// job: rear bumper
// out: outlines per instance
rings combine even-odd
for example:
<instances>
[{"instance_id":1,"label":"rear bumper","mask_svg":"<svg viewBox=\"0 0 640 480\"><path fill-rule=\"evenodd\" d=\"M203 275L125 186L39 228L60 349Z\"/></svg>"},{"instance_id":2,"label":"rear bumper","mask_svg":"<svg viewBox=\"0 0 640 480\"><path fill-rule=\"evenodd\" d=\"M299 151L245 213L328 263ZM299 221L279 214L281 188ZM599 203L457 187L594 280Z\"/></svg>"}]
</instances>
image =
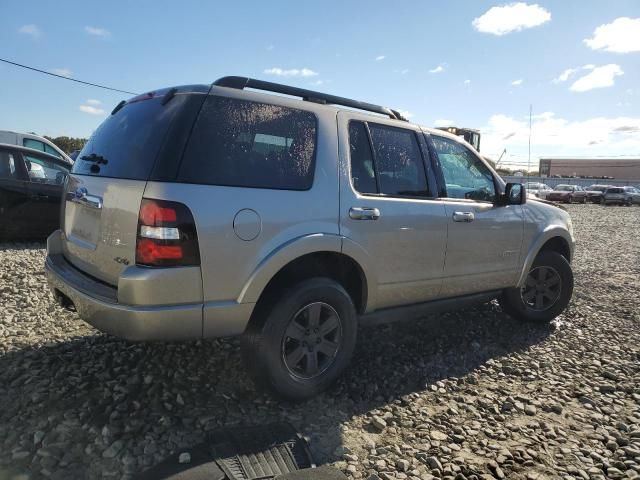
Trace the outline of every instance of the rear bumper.
<instances>
[{"instance_id":1,"label":"rear bumper","mask_svg":"<svg viewBox=\"0 0 640 480\"><path fill-rule=\"evenodd\" d=\"M151 340L163 340L167 341L200 339L205 337L217 337L234 335L243 333L252 311L253 304L240 304L236 302L204 303L203 302L161 305L143 305L123 303L121 297L145 299L149 296L150 285L172 283L170 279L164 277L157 279L159 269L139 269L135 276L135 282L130 282L131 274L123 275L121 281L125 288L117 288L103 283L83 273L66 260L62 253L60 233L59 229L46 240L48 253L45 264L45 270L50 288L55 296L64 303L71 302L82 319L99 330L125 339L138 341ZM149 276L145 279L145 270Z\"/></svg>"}]
</instances>

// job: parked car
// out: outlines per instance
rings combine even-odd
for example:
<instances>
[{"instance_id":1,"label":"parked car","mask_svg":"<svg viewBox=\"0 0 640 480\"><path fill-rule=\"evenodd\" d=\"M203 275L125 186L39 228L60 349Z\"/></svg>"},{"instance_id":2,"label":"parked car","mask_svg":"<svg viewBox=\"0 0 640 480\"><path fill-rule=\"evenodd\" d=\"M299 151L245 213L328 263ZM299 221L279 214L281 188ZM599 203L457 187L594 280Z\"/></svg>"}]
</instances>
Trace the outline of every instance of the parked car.
<instances>
[{"instance_id":1,"label":"parked car","mask_svg":"<svg viewBox=\"0 0 640 480\"><path fill-rule=\"evenodd\" d=\"M621 187L611 187L606 190L603 195L603 205L609 205L614 204L630 206L634 204L640 204L640 192L635 187L627 186Z\"/></svg>"},{"instance_id":2,"label":"parked car","mask_svg":"<svg viewBox=\"0 0 640 480\"><path fill-rule=\"evenodd\" d=\"M552 201L557 201L565 203L571 203L575 202L582 203L586 203L586 192L581 186L560 184L555 187L554 190L547 194L546 199Z\"/></svg>"},{"instance_id":3,"label":"parked car","mask_svg":"<svg viewBox=\"0 0 640 480\"><path fill-rule=\"evenodd\" d=\"M72 164L73 160L57 146L52 142L45 138L34 134L13 132L0 130L0 143L16 145L22 146L43 152L57 157L60 159Z\"/></svg>"},{"instance_id":4,"label":"parked car","mask_svg":"<svg viewBox=\"0 0 640 480\"><path fill-rule=\"evenodd\" d=\"M612 186L609 185L590 185L586 190L586 197L587 201L594 203L603 203L603 195L606 190Z\"/></svg>"},{"instance_id":5,"label":"parked car","mask_svg":"<svg viewBox=\"0 0 640 480\"><path fill-rule=\"evenodd\" d=\"M61 198L64 181L71 168L70 164L53 155L16 145L0 144L0 239L33 238L44 238L59 227Z\"/></svg>"},{"instance_id":6,"label":"parked car","mask_svg":"<svg viewBox=\"0 0 640 480\"><path fill-rule=\"evenodd\" d=\"M557 206L527 201L522 184L506 184L468 143L454 135L409 123L393 110L332 95L241 77L225 77L212 84L158 90L121 103L94 133L78 157L66 185L61 228L48 238L46 272L52 292L63 306L74 306L81 318L105 332L133 340L180 340L239 335L246 364L258 383L286 398L305 399L325 389L345 368L353 354L359 324L420 317L427 313L498 299L506 312L521 320L547 322L563 311L572 296L573 278L570 264L575 244L570 216Z\"/></svg>"},{"instance_id":7,"label":"parked car","mask_svg":"<svg viewBox=\"0 0 640 480\"><path fill-rule=\"evenodd\" d=\"M526 185L527 193L528 193L538 198L546 199L547 195L554 189L543 183L535 182L528 182Z\"/></svg>"}]
</instances>

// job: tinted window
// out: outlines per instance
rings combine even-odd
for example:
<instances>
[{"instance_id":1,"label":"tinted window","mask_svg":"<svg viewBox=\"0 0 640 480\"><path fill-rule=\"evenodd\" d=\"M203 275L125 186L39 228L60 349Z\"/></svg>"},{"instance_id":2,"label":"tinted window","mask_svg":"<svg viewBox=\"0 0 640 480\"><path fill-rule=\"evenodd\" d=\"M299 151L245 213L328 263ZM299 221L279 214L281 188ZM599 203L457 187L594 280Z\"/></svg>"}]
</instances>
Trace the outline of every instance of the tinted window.
<instances>
[{"instance_id":1,"label":"tinted window","mask_svg":"<svg viewBox=\"0 0 640 480\"><path fill-rule=\"evenodd\" d=\"M79 174L142 180L148 179L168 128L178 109L182 107L187 95L177 95L165 105L161 105L162 97L128 103L114 114L109 116L96 130L78 156L73 166L73 173Z\"/></svg>"},{"instance_id":2,"label":"tinted window","mask_svg":"<svg viewBox=\"0 0 640 480\"><path fill-rule=\"evenodd\" d=\"M350 160L352 181L355 189L359 192L364 193L377 193L377 189L374 170L373 157L365 124L361 122L351 122L349 126Z\"/></svg>"},{"instance_id":3,"label":"tinted window","mask_svg":"<svg viewBox=\"0 0 640 480\"><path fill-rule=\"evenodd\" d=\"M299 190L306 190L312 186L316 135L316 118L312 113L280 106L213 96L209 96L205 102L195 126L184 156L179 179L187 182L234 186Z\"/></svg>"},{"instance_id":4,"label":"tinted window","mask_svg":"<svg viewBox=\"0 0 640 480\"><path fill-rule=\"evenodd\" d=\"M60 154L54 148L47 144L44 144L44 146L45 152L55 156L59 158L62 158Z\"/></svg>"},{"instance_id":5,"label":"tinted window","mask_svg":"<svg viewBox=\"0 0 640 480\"><path fill-rule=\"evenodd\" d=\"M41 151L45 152L45 145L43 142L31 139L27 138L23 139L23 145L28 148L30 148Z\"/></svg>"},{"instance_id":6,"label":"tinted window","mask_svg":"<svg viewBox=\"0 0 640 480\"><path fill-rule=\"evenodd\" d=\"M495 198L495 188L493 176L487 166L462 144L448 138L433 136L433 140L446 185L447 194L448 198L459 198L493 202Z\"/></svg>"},{"instance_id":7,"label":"tinted window","mask_svg":"<svg viewBox=\"0 0 640 480\"><path fill-rule=\"evenodd\" d=\"M418 196L429 196L426 176L422 157L415 133L409 130L373 124L369 124L375 159L375 166L381 193L391 195Z\"/></svg>"},{"instance_id":8,"label":"tinted window","mask_svg":"<svg viewBox=\"0 0 640 480\"><path fill-rule=\"evenodd\" d=\"M23 154L28 174L29 180L34 183L43 183L57 185L61 185L63 182L69 170L58 164L50 160Z\"/></svg>"},{"instance_id":9,"label":"tinted window","mask_svg":"<svg viewBox=\"0 0 640 480\"><path fill-rule=\"evenodd\" d=\"M11 153L4 151L0 151L0 179L17 179L19 175L16 169L16 161L14 157Z\"/></svg>"}]
</instances>

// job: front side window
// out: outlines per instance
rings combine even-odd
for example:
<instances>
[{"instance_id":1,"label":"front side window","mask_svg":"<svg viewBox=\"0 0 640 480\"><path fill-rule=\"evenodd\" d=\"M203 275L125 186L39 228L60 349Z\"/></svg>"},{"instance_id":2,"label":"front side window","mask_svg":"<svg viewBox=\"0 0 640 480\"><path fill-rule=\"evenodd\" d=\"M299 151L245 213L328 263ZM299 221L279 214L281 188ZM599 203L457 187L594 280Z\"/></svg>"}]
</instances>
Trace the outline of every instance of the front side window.
<instances>
[{"instance_id":1,"label":"front side window","mask_svg":"<svg viewBox=\"0 0 640 480\"><path fill-rule=\"evenodd\" d=\"M63 183L68 171L64 167L49 160L44 159L29 155L24 155L25 164L27 169L29 181L35 183L42 183L56 185L60 185Z\"/></svg>"},{"instance_id":2,"label":"front side window","mask_svg":"<svg viewBox=\"0 0 640 480\"><path fill-rule=\"evenodd\" d=\"M18 174L16 171L16 162L13 155L11 153L4 151L0 151L0 179L7 180L11 179L12 180L18 179Z\"/></svg>"},{"instance_id":3,"label":"front side window","mask_svg":"<svg viewBox=\"0 0 640 480\"><path fill-rule=\"evenodd\" d=\"M44 144L44 148L46 153L53 155L59 158L62 158L59 152L56 150L51 146L47 144Z\"/></svg>"},{"instance_id":4,"label":"front side window","mask_svg":"<svg viewBox=\"0 0 640 480\"><path fill-rule=\"evenodd\" d=\"M307 190L312 186L316 139L317 122L314 113L282 106L211 96L204 103L183 158L180 174L180 181L216 185L297 190Z\"/></svg>"},{"instance_id":5,"label":"front side window","mask_svg":"<svg viewBox=\"0 0 640 480\"><path fill-rule=\"evenodd\" d=\"M457 198L481 201L494 202L496 198L495 184L492 173L485 164L464 146L453 140L436 135L432 136L446 186L447 196L451 198Z\"/></svg>"}]
</instances>

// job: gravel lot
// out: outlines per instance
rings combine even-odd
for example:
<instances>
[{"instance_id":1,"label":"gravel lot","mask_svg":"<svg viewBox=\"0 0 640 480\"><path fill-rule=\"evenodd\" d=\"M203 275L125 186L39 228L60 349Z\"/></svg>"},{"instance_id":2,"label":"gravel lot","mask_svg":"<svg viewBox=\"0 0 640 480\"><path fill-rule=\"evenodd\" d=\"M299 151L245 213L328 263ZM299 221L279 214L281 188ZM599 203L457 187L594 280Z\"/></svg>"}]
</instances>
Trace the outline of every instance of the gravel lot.
<instances>
[{"instance_id":1,"label":"gravel lot","mask_svg":"<svg viewBox=\"0 0 640 480\"><path fill-rule=\"evenodd\" d=\"M410 324L397 324L362 330L354 364L332 391L301 405L284 404L255 391L240 363L237 339L178 344L132 344L99 333L53 303L47 289L43 271L44 244L0 244L0 478L128 478L175 452L183 452L204 439L206 432L221 426L288 420L310 437L312 450L319 463L331 462L355 479L449 479L640 478L640 208L570 205L578 242L574 268L576 284L572 306L552 326L522 325L507 318L495 303Z\"/></svg>"}]
</instances>

